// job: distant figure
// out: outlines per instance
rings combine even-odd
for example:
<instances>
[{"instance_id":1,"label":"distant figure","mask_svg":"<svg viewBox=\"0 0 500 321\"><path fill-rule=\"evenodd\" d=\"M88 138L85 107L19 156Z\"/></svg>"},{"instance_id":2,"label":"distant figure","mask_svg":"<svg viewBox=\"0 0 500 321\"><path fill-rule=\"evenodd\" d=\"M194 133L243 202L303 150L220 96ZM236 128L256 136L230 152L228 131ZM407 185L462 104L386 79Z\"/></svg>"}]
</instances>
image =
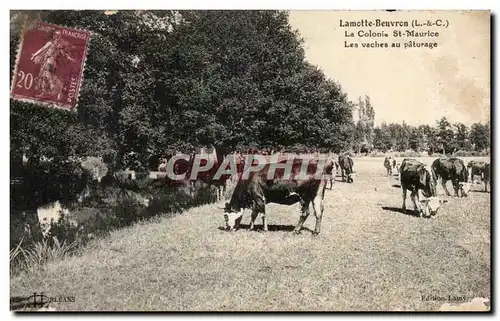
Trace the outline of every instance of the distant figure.
<instances>
[{"instance_id":1,"label":"distant figure","mask_svg":"<svg viewBox=\"0 0 500 321\"><path fill-rule=\"evenodd\" d=\"M352 184L353 180L353 161L349 156L345 155L340 155L338 158L338 162L341 170L342 176L342 182L346 181L345 177L347 177L347 182Z\"/></svg>"},{"instance_id":2,"label":"distant figure","mask_svg":"<svg viewBox=\"0 0 500 321\"><path fill-rule=\"evenodd\" d=\"M395 162L391 162L392 158L390 157L385 157L384 162L384 167L386 168L387 174L388 177L393 175L392 174L393 164Z\"/></svg>"}]
</instances>

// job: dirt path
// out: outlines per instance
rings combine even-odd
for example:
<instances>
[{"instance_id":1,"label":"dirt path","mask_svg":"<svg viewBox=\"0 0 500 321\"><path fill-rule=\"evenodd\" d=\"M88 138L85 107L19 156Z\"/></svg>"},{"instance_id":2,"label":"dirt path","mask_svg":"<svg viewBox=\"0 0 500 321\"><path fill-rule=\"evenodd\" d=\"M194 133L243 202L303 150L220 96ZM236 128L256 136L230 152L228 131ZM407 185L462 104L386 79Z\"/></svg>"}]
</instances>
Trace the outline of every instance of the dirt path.
<instances>
[{"instance_id":1,"label":"dirt path","mask_svg":"<svg viewBox=\"0 0 500 321\"><path fill-rule=\"evenodd\" d=\"M313 238L307 228L313 229L315 220L312 215L306 222L302 236L289 233L300 217L298 206L268 205L270 232L266 233L243 230L228 232L219 229L223 222L221 211L214 205L199 207L173 218L162 218L157 222L140 224L116 232L86 249L82 256L69 258L49 265L32 275L22 275L11 279L11 296L21 296L43 291L50 296L75 295L75 303L62 303L53 305L59 310L333 310L436 310L445 302L456 304L450 298L459 297L469 301L476 297L490 297L490 193L472 192L467 199L449 199L435 219L423 219L400 213L401 193L394 178L387 178L380 159L355 160L355 184L336 182L332 191L326 191L322 233ZM250 219L248 213L241 224L248 224ZM427 300L430 295L439 298Z\"/></svg>"}]
</instances>

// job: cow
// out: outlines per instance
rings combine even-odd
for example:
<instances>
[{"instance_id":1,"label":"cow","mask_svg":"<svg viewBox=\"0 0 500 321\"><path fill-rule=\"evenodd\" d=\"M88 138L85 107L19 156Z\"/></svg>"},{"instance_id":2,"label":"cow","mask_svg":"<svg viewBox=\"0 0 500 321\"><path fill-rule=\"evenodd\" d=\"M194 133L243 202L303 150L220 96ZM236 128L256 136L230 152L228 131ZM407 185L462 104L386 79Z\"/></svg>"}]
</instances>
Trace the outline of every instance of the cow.
<instances>
[{"instance_id":1,"label":"cow","mask_svg":"<svg viewBox=\"0 0 500 321\"><path fill-rule=\"evenodd\" d=\"M327 169L326 175L330 176L329 177L330 185L330 190L334 189L333 188L333 184L335 183L336 171L336 161L331 158L327 158L327 160L325 166L326 171Z\"/></svg>"},{"instance_id":2,"label":"cow","mask_svg":"<svg viewBox=\"0 0 500 321\"><path fill-rule=\"evenodd\" d=\"M342 175L342 182L346 181L345 177L347 176L347 182L352 184L353 180L353 160L347 155L339 155L338 160L339 165Z\"/></svg>"},{"instance_id":3,"label":"cow","mask_svg":"<svg viewBox=\"0 0 500 321\"><path fill-rule=\"evenodd\" d=\"M268 231L265 207L266 203L272 203L284 205L301 204L301 215L298 223L294 230L294 234L299 234L302 227L309 214L309 206L311 202L316 219L316 225L313 234L317 236L320 232L323 210L323 202L327 180L326 173L331 172L332 162L325 160L323 169L319 166L320 162L317 158L310 161L304 174L300 169L303 163L299 160L294 159L290 177L284 177L284 169L277 169L271 179L268 175L271 164L265 164L262 169L249 168L241 175L229 201L224 206L224 217L227 229L232 230L240 224L244 209L252 209L250 228L252 231L255 227L254 223L258 214L262 212L263 230ZM299 172L302 177L298 177Z\"/></svg>"},{"instance_id":4,"label":"cow","mask_svg":"<svg viewBox=\"0 0 500 321\"><path fill-rule=\"evenodd\" d=\"M415 212L421 217L424 216L430 217L436 215L441 203L446 202L438 199L436 191L436 175L433 170L417 160L406 158L403 161L399 169L399 173L402 191L403 202L402 207L403 212L406 212L406 202L407 190L411 190L411 199L414 205Z\"/></svg>"},{"instance_id":5,"label":"cow","mask_svg":"<svg viewBox=\"0 0 500 321\"><path fill-rule=\"evenodd\" d=\"M437 178L441 178L441 183L444 190L447 196L451 196L446 186L447 181L451 179L454 189L454 196L457 197L459 196L459 190L461 193L461 197L466 197L471 185L468 181L468 172L466 167L464 163L461 159L454 157L449 158L439 158L435 160L432 164L432 168L435 173Z\"/></svg>"},{"instance_id":6,"label":"cow","mask_svg":"<svg viewBox=\"0 0 500 321\"><path fill-rule=\"evenodd\" d=\"M385 157L384 162L384 167L385 167L387 172L387 176L392 176L393 162L391 162L392 158L390 157Z\"/></svg>"},{"instance_id":7,"label":"cow","mask_svg":"<svg viewBox=\"0 0 500 321\"><path fill-rule=\"evenodd\" d=\"M475 175L481 176L483 181L484 181L484 192L487 192L487 187L488 183L490 180L490 164L486 162L482 161L471 160L467 165L469 176L470 182L473 182L473 179ZM491 182L490 184L490 190L491 188Z\"/></svg>"}]
</instances>

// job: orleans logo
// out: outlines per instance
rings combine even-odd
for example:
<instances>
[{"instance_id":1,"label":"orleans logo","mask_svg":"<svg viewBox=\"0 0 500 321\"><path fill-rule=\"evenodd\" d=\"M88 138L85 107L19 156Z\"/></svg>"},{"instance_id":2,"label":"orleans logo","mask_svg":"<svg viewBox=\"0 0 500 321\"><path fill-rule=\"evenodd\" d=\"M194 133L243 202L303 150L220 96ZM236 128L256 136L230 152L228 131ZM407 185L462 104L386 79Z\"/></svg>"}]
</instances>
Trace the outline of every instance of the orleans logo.
<instances>
[{"instance_id":1,"label":"orleans logo","mask_svg":"<svg viewBox=\"0 0 500 321\"><path fill-rule=\"evenodd\" d=\"M18 297L11 297L10 304L11 310L24 310L33 308L38 309L46 307L53 303L64 303L75 302L75 296L67 296L63 295L59 296L49 296L44 294L44 292L33 292L32 296Z\"/></svg>"},{"instance_id":2,"label":"orleans logo","mask_svg":"<svg viewBox=\"0 0 500 321\"><path fill-rule=\"evenodd\" d=\"M41 293L33 292L33 296L32 294L28 299L29 305L35 308L40 308L44 306L50 302L50 300L48 296L44 295L44 294L42 291Z\"/></svg>"}]
</instances>

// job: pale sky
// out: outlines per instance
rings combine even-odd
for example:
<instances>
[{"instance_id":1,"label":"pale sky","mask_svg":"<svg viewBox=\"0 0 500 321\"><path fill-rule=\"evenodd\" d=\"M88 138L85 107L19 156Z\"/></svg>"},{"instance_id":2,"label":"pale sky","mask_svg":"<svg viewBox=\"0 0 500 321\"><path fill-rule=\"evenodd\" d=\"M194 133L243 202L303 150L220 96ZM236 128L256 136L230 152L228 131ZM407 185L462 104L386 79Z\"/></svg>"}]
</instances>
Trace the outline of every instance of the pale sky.
<instances>
[{"instance_id":1,"label":"pale sky","mask_svg":"<svg viewBox=\"0 0 500 321\"><path fill-rule=\"evenodd\" d=\"M486 11L400 11L396 12L376 11L328 11L290 11L290 22L292 27L298 29L305 42L306 59L311 63L320 67L329 78L339 82L351 101L357 102L360 95L368 95L375 108L377 125L383 122L406 122L413 125L424 124L435 125L436 120L445 115L452 122L460 121L468 125L478 121L485 122L490 119L490 13ZM394 30L415 30L410 26L413 19L423 20L432 19L448 20L448 28L424 27L418 31L439 31L439 38L409 38L396 40L392 35ZM419 42L438 42L438 47L433 49L425 48L392 49L372 48L345 48L344 41L352 42L388 42L397 41L402 43L412 40ZM344 21L374 20L378 19L390 21L409 21L410 27L340 27L340 18ZM384 31L390 34L390 38L361 38L357 36L358 30L371 30L377 32ZM345 37L346 31L355 33L355 37Z\"/></svg>"}]
</instances>

